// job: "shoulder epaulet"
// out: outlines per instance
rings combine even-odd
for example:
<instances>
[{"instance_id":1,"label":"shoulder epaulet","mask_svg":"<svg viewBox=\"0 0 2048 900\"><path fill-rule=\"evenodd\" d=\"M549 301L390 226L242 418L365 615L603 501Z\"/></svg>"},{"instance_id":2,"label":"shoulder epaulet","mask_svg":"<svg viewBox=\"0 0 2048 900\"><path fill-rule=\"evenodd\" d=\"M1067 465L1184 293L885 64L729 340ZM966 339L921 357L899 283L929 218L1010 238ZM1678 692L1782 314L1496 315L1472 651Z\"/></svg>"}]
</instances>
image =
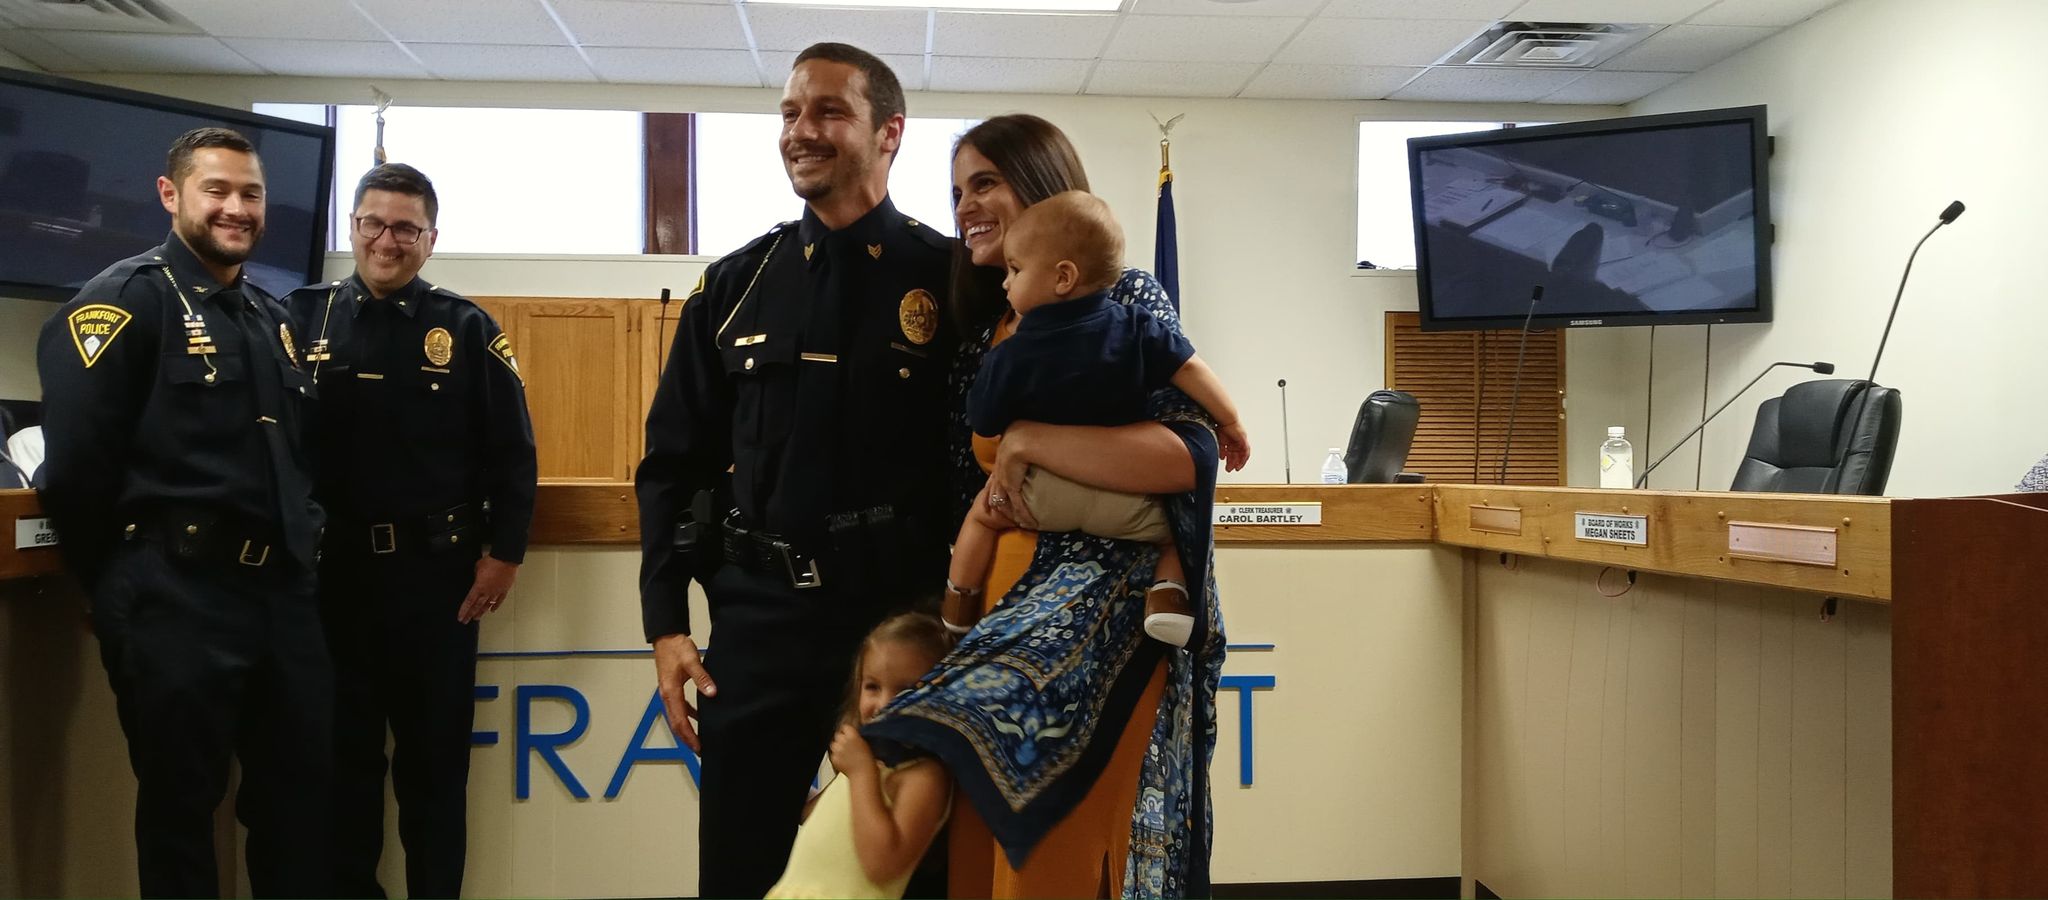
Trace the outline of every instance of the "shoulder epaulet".
<instances>
[{"instance_id":1,"label":"shoulder epaulet","mask_svg":"<svg viewBox=\"0 0 2048 900\"><path fill-rule=\"evenodd\" d=\"M474 302L465 296L444 287L430 283L426 285L429 294L456 301L469 306L475 306Z\"/></svg>"},{"instance_id":2,"label":"shoulder epaulet","mask_svg":"<svg viewBox=\"0 0 2048 900\"><path fill-rule=\"evenodd\" d=\"M778 237L793 233L799 222L792 220L779 223L761 235L739 248L723 256L711 263L711 267L718 267L732 260L742 260L767 251Z\"/></svg>"},{"instance_id":3,"label":"shoulder epaulet","mask_svg":"<svg viewBox=\"0 0 2048 900\"><path fill-rule=\"evenodd\" d=\"M329 291L342 287L346 282L342 280L330 280L310 283L294 289L279 299L287 301L302 294L317 294L323 297Z\"/></svg>"},{"instance_id":4,"label":"shoulder epaulet","mask_svg":"<svg viewBox=\"0 0 2048 900\"><path fill-rule=\"evenodd\" d=\"M904 223L920 240L937 249L950 253L953 248L953 239L914 218L905 218Z\"/></svg>"},{"instance_id":5,"label":"shoulder epaulet","mask_svg":"<svg viewBox=\"0 0 2048 900\"><path fill-rule=\"evenodd\" d=\"M162 272L163 264L150 253L144 253L118 262L106 269L82 286L77 296L83 298L90 294L107 291L118 292L137 277Z\"/></svg>"}]
</instances>

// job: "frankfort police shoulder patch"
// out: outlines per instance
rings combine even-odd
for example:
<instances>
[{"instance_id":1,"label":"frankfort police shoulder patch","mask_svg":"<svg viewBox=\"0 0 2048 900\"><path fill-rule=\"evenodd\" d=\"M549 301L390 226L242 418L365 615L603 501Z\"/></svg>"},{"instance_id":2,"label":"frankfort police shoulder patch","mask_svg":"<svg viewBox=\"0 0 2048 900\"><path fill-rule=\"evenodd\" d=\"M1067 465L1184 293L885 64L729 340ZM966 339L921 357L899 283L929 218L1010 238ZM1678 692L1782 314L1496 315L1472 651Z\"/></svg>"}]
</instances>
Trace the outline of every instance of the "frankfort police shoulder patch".
<instances>
[{"instance_id":1,"label":"frankfort police shoulder patch","mask_svg":"<svg viewBox=\"0 0 2048 900\"><path fill-rule=\"evenodd\" d=\"M501 360L520 380L523 387L524 382L515 357L510 339L507 335L500 333L490 343L488 348L490 353Z\"/></svg>"},{"instance_id":2,"label":"frankfort police shoulder patch","mask_svg":"<svg viewBox=\"0 0 2048 900\"><path fill-rule=\"evenodd\" d=\"M133 317L130 313L117 307L103 304L89 304L75 310L66 317L70 334L86 368L92 367Z\"/></svg>"},{"instance_id":3,"label":"frankfort police shoulder patch","mask_svg":"<svg viewBox=\"0 0 2048 900\"><path fill-rule=\"evenodd\" d=\"M448 365L453 357L453 338L449 331L441 327L435 327L428 332L424 341L424 352L431 365L439 367Z\"/></svg>"},{"instance_id":4,"label":"frankfort police shoulder patch","mask_svg":"<svg viewBox=\"0 0 2048 900\"><path fill-rule=\"evenodd\" d=\"M921 346L930 343L936 335L938 320L937 304L930 293L922 289L915 289L904 295L899 305L899 323L904 336L913 344Z\"/></svg>"}]
</instances>

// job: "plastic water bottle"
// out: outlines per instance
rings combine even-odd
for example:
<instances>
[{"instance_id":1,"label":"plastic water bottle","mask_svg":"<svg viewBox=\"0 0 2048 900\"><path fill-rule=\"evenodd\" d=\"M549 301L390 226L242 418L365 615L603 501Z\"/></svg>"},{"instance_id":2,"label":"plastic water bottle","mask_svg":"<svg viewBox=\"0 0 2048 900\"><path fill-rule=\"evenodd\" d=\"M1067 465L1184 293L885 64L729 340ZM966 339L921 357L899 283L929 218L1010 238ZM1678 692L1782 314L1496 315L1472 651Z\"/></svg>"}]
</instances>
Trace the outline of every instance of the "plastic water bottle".
<instances>
[{"instance_id":1,"label":"plastic water bottle","mask_svg":"<svg viewBox=\"0 0 2048 900\"><path fill-rule=\"evenodd\" d=\"M1608 430L1608 437L1600 449L1600 487L1604 489L1628 489L1633 487L1633 446L1625 437L1623 426L1610 426Z\"/></svg>"},{"instance_id":2,"label":"plastic water bottle","mask_svg":"<svg viewBox=\"0 0 2048 900\"><path fill-rule=\"evenodd\" d=\"M1321 481L1325 484L1347 484L1347 470L1343 456L1343 451L1339 448L1330 448L1321 469Z\"/></svg>"}]
</instances>

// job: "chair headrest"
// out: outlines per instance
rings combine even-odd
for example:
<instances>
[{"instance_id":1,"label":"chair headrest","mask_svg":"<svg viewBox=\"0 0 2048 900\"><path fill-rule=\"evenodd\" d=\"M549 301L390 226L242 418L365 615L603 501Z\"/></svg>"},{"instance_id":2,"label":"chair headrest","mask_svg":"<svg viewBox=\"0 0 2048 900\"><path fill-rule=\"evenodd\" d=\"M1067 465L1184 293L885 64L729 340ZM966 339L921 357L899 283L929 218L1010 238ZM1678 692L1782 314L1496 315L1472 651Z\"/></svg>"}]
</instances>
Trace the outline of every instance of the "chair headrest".
<instances>
[{"instance_id":1,"label":"chair headrest","mask_svg":"<svg viewBox=\"0 0 2048 900\"><path fill-rule=\"evenodd\" d=\"M1803 467L1832 467L1837 464L1841 440L1854 421L1853 417L1870 382L1862 380L1832 379L1809 381L1794 385L1785 392L1778 408L1780 465L1786 468Z\"/></svg>"}]
</instances>

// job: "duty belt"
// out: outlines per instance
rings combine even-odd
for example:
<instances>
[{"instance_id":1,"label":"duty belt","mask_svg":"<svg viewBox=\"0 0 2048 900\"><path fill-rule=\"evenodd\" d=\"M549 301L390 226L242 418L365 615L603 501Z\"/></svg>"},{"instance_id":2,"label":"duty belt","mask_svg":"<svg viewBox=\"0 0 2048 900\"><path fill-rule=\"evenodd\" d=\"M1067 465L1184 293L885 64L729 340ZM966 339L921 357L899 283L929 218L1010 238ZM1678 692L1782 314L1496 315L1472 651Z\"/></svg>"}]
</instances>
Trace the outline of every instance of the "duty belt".
<instances>
[{"instance_id":1,"label":"duty belt","mask_svg":"<svg viewBox=\"0 0 2048 900\"><path fill-rule=\"evenodd\" d=\"M156 510L133 516L123 527L123 541L155 540L180 559L261 569L273 561L273 550L283 551L282 541L271 527L262 526L207 510Z\"/></svg>"}]
</instances>

